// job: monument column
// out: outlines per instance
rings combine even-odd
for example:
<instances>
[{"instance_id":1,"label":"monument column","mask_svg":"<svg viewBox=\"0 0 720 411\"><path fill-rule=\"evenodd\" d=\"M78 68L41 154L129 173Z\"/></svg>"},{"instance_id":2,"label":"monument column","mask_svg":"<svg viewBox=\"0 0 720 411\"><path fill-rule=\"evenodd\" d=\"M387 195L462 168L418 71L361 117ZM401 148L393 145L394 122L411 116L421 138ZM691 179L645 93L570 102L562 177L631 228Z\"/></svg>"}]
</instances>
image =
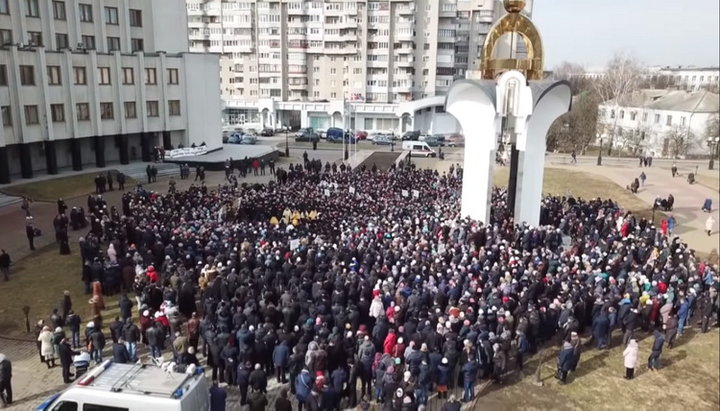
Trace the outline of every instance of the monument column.
<instances>
[{"instance_id":1,"label":"monument column","mask_svg":"<svg viewBox=\"0 0 720 411\"><path fill-rule=\"evenodd\" d=\"M7 184L11 182L10 175L10 171L8 150L7 146L0 146L0 184Z\"/></svg>"},{"instance_id":2,"label":"monument column","mask_svg":"<svg viewBox=\"0 0 720 411\"><path fill-rule=\"evenodd\" d=\"M43 142L45 154L46 162L47 173L51 175L58 174L57 160L56 143L55 141L47 140Z\"/></svg>"},{"instance_id":3,"label":"monument column","mask_svg":"<svg viewBox=\"0 0 720 411\"><path fill-rule=\"evenodd\" d=\"M83 169L82 158L82 145L80 140L76 138L72 138L70 141L71 146L72 166L73 171L80 171Z\"/></svg>"}]
</instances>

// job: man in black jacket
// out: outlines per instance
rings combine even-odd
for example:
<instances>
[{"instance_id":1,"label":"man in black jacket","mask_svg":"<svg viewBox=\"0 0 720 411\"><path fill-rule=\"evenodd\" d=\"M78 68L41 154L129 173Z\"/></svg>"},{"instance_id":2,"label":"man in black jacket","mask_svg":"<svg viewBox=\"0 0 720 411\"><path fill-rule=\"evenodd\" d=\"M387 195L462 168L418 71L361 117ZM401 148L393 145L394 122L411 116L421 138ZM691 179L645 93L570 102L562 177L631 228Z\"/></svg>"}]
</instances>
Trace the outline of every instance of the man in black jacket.
<instances>
[{"instance_id":1,"label":"man in black jacket","mask_svg":"<svg viewBox=\"0 0 720 411\"><path fill-rule=\"evenodd\" d=\"M113 362L123 364L131 362L131 358L129 353L124 343L125 343L124 339L121 336L113 345L112 349L113 355Z\"/></svg>"},{"instance_id":2,"label":"man in black jacket","mask_svg":"<svg viewBox=\"0 0 720 411\"><path fill-rule=\"evenodd\" d=\"M9 254L3 249L1 250L0 251L0 273L3 277L5 281L9 281L9 269L11 262L11 260Z\"/></svg>"},{"instance_id":3,"label":"man in black jacket","mask_svg":"<svg viewBox=\"0 0 720 411\"><path fill-rule=\"evenodd\" d=\"M70 372L70 367L73 362L73 356L81 354L77 351L74 351L71 347L69 343L66 338L63 338L59 344L58 353L61 364L63 381L67 384L71 382L70 377L74 376Z\"/></svg>"},{"instance_id":4,"label":"man in black jacket","mask_svg":"<svg viewBox=\"0 0 720 411\"><path fill-rule=\"evenodd\" d=\"M119 317L115 317L114 321L111 322L108 327L109 327L111 334L111 336L113 343L117 343L119 338L122 336L122 332L124 324L121 322Z\"/></svg>"},{"instance_id":5,"label":"man in black jacket","mask_svg":"<svg viewBox=\"0 0 720 411\"><path fill-rule=\"evenodd\" d=\"M251 372L249 378L249 383L253 390L254 391L260 391L266 393L267 382L267 378L266 374L262 368L260 364L256 364L254 371Z\"/></svg>"}]
</instances>

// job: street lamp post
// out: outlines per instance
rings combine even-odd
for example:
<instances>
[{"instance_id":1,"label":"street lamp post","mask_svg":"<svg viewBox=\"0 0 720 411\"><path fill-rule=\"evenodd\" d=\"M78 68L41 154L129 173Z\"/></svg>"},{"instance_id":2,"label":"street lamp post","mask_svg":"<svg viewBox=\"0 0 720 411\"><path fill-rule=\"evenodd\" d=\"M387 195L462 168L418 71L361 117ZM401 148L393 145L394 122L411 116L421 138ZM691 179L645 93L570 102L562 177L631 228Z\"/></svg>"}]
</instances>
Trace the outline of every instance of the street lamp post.
<instances>
[{"instance_id":1,"label":"street lamp post","mask_svg":"<svg viewBox=\"0 0 720 411\"><path fill-rule=\"evenodd\" d=\"M718 142L719 144L720 142L720 137L709 137L708 136L707 141L710 151L709 170L713 170L714 168L714 159L717 153Z\"/></svg>"},{"instance_id":2,"label":"street lamp post","mask_svg":"<svg viewBox=\"0 0 720 411\"><path fill-rule=\"evenodd\" d=\"M284 127L285 131L286 142L285 149L285 157L289 157L289 148L288 131L288 127L286 126Z\"/></svg>"},{"instance_id":3,"label":"street lamp post","mask_svg":"<svg viewBox=\"0 0 720 411\"><path fill-rule=\"evenodd\" d=\"M602 148L603 140L599 133L597 136L599 139L599 147L598 154L597 165L600 166L602 165Z\"/></svg>"}]
</instances>

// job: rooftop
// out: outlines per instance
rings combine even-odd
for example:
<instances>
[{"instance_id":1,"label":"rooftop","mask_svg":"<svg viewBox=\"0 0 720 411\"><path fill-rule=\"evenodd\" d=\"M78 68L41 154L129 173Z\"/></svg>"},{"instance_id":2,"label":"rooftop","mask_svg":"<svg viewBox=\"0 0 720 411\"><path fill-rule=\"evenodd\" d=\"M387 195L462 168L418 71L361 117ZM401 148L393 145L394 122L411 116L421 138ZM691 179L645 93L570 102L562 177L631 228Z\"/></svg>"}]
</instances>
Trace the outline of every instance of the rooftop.
<instances>
[{"instance_id":1,"label":"rooftop","mask_svg":"<svg viewBox=\"0 0 720 411\"><path fill-rule=\"evenodd\" d=\"M649 109L701 113L711 113L720 111L720 95L705 90L701 90L689 92L684 90L652 89L644 89L636 92L629 96L620 103L621 106L630 107L640 107ZM613 104L612 100L604 104Z\"/></svg>"}]
</instances>

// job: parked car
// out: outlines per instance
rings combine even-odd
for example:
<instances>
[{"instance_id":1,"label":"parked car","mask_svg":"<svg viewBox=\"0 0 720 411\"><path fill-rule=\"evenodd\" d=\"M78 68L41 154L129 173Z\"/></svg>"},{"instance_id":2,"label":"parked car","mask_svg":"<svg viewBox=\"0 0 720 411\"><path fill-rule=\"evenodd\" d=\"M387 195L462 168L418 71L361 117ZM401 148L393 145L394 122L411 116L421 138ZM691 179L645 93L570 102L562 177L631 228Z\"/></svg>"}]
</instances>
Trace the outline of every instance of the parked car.
<instances>
[{"instance_id":1,"label":"parked car","mask_svg":"<svg viewBox=\"0 0 720 411\"><path fill-rule=\"evenodd\" d=\"M314 132L313 128L301 128L295 133L295 137L302 137L304 134L309 133L314 133Z\"/></svg>"},{"instance_id":2,"label":"parked car","mask_svg":"<svg viewBox=\"0 0 720 411\"><path fill-rule=\"evenodd\" d=\"M423 141L429 146L434 147L442 146L443 144L436 136L430 135L432 136L426 136Z\"/></svg>"},{"instance_id":3,"label":"parked car","mask_svg":"<svg viewBox=\"0 0 720 411\"><path fill-rule=\"evenodd\" d=\"M404 141L417 141L421 134L419 130L416 130L412 131L408 131L403 134L401 138Z\"/></svg>"},{"instance_id":4,"label":"parked car","mask_svg":"<svg viewBox=\"0 0 720 411\"><path fill-rule=\"evenodd\" d=\"M436 157L437 153L425 142L413 141L406 141L402 143L402 149L409 152L414 157Z\"/></svg>"},{"instance_id":5,"label":"parked car","mask_svg":"<svg viewBox=\"0 0 720 411\"><path fill-rule=\"evenodd\" d=\"M232 144L240 144L242 139L242 135L239 133L234 133L229 136L227 143Z\"/></svg>"},{"instance_id":6,"label":"parked car","mask_svg":"<svg viewBox=\"0 0 720 411\"><path fill-rule=\"evenodd\" d=\"M319 135L313 131L305 131L304 133L298 136L296 133L295 141L298 142L318 142L320 139Z\"/></svg>"},{"instance_id":7,"label":"parked car","mask_svg":"<svg viewBox=\"0 0 720 411\"><path fill-rule=\"evenodd\" d=\"M256 144L257 138L255 135L250 134L246 134L241 137L239 144L248 145L252 145Z\"/></svg>"},{"instance_id":8,"label":"parked car","mask_svg":"<svg viewBox=\"0 0 720 411\"><path fill-rule=\"evenodd\" d=\"M271 128L265 128L260 132L260 136L267 137L273 136L275 133L275 131Z\"/></svg>"},{"instance_id":9,"label":"parked car","mask_svg":"<svg viewBox=\"0 0 720 411\"><path fill-rule=\"evenodd\" d=\"M368 138L368 134L366 131L360 130L356 130L354 134L355 134L356 139L360 140L364 140Z\"/></svg>"},{"instance_id":10,"label":"parked car","mask_svg":"<svg viewBox=\"0 0 720 411\"><path fill-rule=\"evenodd\" d=\"M327 138L327 133L325 129L317 129L316 128L315 133L317 133L321 139L323 139Z\"/></svg>"},{"instance_id":11,"label":"parked car","mask_svg":"<svg viewBox=\"0 0 720 411\"><path fill-rule=\"evenodd\" d=\"M463 136L458 134L451 134L446 137L446 144L450 147L464 147L465 142Z\"/></svg>"},{"instance_id":12,"label":"parked car","mask_svg":"<svg viewBox=\"0 0 720 411\"><path fill-rule=\"evenodd\" d=\"M390 136L384 135L377 135L372 142L373 145L392 145L394 141L393 140Z\"/></svg>"},{"instance_id":13,"label":"parked car","mask_svg":"<svg viewBox=\"0 0 720 411\"><path fill-rule=\"evenodd\" d=\"M376 133L378 132L367 135L367 140L370 141L374 141L374 139L378 137L384 135L381 133Z\"/></svg>"},{"instance_id":14,"label":"parked car","mask_svg":"<svg viewBox=\"0 0 720 411\"><path fill-rule=\"evenodd\" d=\"M344 141L351 144L357 141L356 137L350 133L342 129L338 128L331 128L327 130L327 141L334 143L342 143L344 139Z\"/></svg>"}]
</instances>

